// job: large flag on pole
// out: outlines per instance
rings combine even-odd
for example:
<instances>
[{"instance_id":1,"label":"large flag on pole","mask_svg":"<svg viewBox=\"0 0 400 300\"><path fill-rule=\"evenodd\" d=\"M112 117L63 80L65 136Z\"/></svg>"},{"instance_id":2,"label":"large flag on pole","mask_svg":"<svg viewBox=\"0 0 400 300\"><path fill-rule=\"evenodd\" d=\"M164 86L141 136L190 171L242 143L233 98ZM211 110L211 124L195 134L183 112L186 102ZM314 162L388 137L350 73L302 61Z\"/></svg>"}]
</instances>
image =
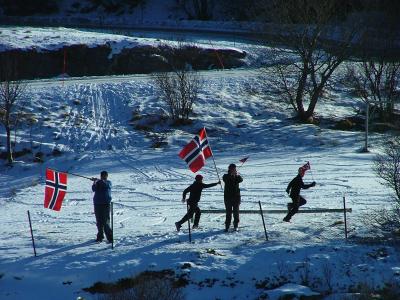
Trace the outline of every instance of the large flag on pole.
<instances>
[{"instance_id":1,"label":"large flag on pole","mask_svg":"<svg viewBox=\"0 0 400 300\"><path fill-rule=\"evenodd\" d=\"M56 170L46 168L46 179L45 194L44 207L57 211L60 211L62 203L66 193L67 187L67 173L55 171Z\"/></svg>"},{"instance_id":2,"label":"large flag on pole","mask_svg":"<svg viewBox=\"0 0 400 300\"><path fill-rule=\"evenodd\" d=\"M195 173L201 169L205 164L205 160L213 155L207 139L206 129L202 128L198 134L180 151L179 156L184 160L185 160L188 165L190 170Z\"/></svg>"}]
</instances>

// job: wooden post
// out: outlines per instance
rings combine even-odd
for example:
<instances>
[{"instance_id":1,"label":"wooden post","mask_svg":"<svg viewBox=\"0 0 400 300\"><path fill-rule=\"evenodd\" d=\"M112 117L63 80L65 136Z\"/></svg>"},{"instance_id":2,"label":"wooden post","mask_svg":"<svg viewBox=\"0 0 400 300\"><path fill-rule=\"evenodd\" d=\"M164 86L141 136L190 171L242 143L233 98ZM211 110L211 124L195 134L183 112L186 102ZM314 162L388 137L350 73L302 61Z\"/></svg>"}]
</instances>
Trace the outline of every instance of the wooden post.
<instances>
[{"instance_id":1,"label":"wooden post","mask_svg":"<svg viewBox=\"0 0 400 300\"><path fill-rule=\"evenodd\" d=\"M113 224L113 202L111 202L111 225L112 239L112 243L111 244L113 250L114 248L114 232L113 227L114 229Z\"/></svg>"},{"instance_id":2,"label":"wooden post","mask_svg":"<svg viewBox=\"0 0 400 300\"><path fill-rule=\"evenodd\" d=\"M34 253L35 258L37 256L36 251L34 239L33 233L31 220L30 215L29 209L27 212L28 216L29 223L31 235L32 242Z\"/></svg>"},{"instance_id":3,"label":"wooden post","mask_svg":"<svg viewBox=\"0 0 400 300\"><path fill-rule=\"evenodd\" d=\"M344 217L345 233L345 238L347 241L347 220L346 209L346 205L345 196L343 196L343 200L344 212Z\"/></svg>"},{"instance_id":4,"label":"wooden post","mask_svg":"<svg viewBox=\"0 0 400 300\"><path fill-rule=\"evenodd\" d=\"M363 151L365 152L369 152L368 147L368 140L369 122L369 111L370 105L368 99L366 102L366 112L365 129L365 143Z\"/></svg>"},{"instance_id":5,"label":"wooden post","mask_svg":"<svg viewBox=\"0 0 400 300\"><path fill-rule=\"evenodd\" d=\"M190 244L192 240L191 237L191 233L190 222L190 218L188 221L189 236L189 240ZM187 203L187 214L189 211L189 206Z\"/></svg>"},{"instance_id":6,"label":"wooden post","mask_svg":"<svg viewBox=\"0 0 400 300\"><path fill-rule=\"evenodd\" d=\"M262 219L264 230L266 239L268 242L268 236L267 234L265 222L262 209L261 202L260 200L259 202L260 212Z\"/></svg>"}]
</instances>

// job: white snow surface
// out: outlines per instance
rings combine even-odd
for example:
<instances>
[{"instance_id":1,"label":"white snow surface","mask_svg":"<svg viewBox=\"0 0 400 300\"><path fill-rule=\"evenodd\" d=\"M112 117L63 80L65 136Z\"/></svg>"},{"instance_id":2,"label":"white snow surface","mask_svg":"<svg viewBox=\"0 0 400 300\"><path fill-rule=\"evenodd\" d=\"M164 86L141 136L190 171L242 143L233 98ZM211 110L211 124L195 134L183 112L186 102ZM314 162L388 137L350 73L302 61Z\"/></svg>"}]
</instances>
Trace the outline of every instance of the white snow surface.
<instances>
[{"instance_id":1,"label":"white snow surface","mask_svg":"<svg viewBox=\"0 0 400 300\"><path fill-rule=\"evenodd\" d=\"M306 183L316 180L317 186L301 192L308 202L301 210L316 208L343 208L343 196L354 212L347 214L350 237L371 234L363 221L371 210L390 206L390 191L383 186L372 170L373 157L379 150L381 135L370 135L371 153L359 153L365 133L333 130L311 125L293 123L290 110L274 95L255 93L266 84L259 80L257 71L243 70L201 72L205 83L194 108L194 124L181 127L170 126L164 119L166 108L150 77L145 75L41 80L30 82L26 94L29 109L40 121L31 128L23 127L16 138L21 146L45 153L43 164L33 163L29 155L17 159L13 167L0 166L0 299L75 299L80 296L90 300L97 297L81 290L99 281L112 282L124 277L134 276L143 271L171 269L178 275L185 274L190 283L182 290L188 299L256 299L267 295L273 300L286 294L307 295L331 293L342 294L363 282L377 289L389 282L398 281L400 270L398 250L394 246L376 244L366 245L344 240L343 213L296 214L290 223L282 222L283 214L264 214L268 236L266 240L260 215L242 214L238 232L223 233L224 215L202 214L199 229L192 231L192 242L189 244L187 225L177 234L174 224L185 214L186 205L181 202L182 191L193 182L194 176L177 154L180 150L202 127L206 127L219 175L224 174L230 162L240 165L239 159L250 155L248 161L238 169L244 180L241 185L242 199L241 209L258 209L260 200L264 209L285 209L289 199L285 191L287 184L296 174L298 168L309 160L311 167L304 179ZM45 183L44 176L47 167L91 177L99 176L100 171L107 170L113 185L114 227L115 249L106 243L94 244L96 232L92 201L91 181L75 176L68 176L68 191L60 213L43 208ZM322 102L317 106L317 115L338 118L352 114L357 101L338 87L329 97L335 100ZM222 188L217 186L204 190L199 206L203 209L224 209ZM206 183L218 181L213 162L210 158L201 172ZM34 258L27 214L30 210L37 254ZM137 124L152 127L150 132L135 130ZM58 157L48 155L54 147L64 154ZM167 142L167 146L152 148L153 142ZM5 131L1 128L0 135L3 149ZM132 115L140 116L141 120L131 121Z\"/></svg>"},{"instance_id":2,"label":"white snow surface","mask_svg":"<svg viewBox=\"0 0 400 300\"><path fill-rule=\"evenodd\" d=\"M0 26L0 52L19 49L22 50L36 50L37 52L58 50L67 47L75 45L85 45L90 48L106 45L112 49L110 56L120 53L123 49L148 46L156 47L160 45L161 41L157 38L121 35L117 34L105 33L69 28L57 27L40 28L21 26L23 27L12 27ZM221 49L241 51L237 48L222 46L215 47L211 42L207 41L206 43L196 43L197 46L207 49L221 50ZM171 46L178 45L178 41L171 41L163 40Z\"/></svg>"}]
</instances>

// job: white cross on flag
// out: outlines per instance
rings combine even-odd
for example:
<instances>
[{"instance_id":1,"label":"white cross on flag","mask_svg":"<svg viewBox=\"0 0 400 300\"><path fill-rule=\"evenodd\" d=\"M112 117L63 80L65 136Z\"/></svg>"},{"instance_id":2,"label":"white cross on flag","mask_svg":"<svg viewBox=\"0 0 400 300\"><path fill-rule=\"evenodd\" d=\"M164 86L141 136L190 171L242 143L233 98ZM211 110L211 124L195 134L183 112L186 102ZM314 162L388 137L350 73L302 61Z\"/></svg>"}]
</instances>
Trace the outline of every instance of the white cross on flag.
<instances>
[{"instance_id":1,"label":"white cross on flag","mask_svg":"<svg viewBox=\"0 0 400 300\"><path fill-rule=\"evenodd\" d=\"M179 156L184 160L185 160L188 165L190 170L195 173L201 169L205 164L205 160L213 155L207 139L206 129L202 128L198 134L180 151Z\"/></svg>"},{"instance_id":2,"label":"white cross on flag","mask_svg":"<svg viewBox=\"0 0 400 300\"><path fill-rule=\"evenodd\" d=\"M60 172L46 168L46 181L45 194L44 207L57 211L60 211L62 203L66 193L67 187L67 173Z\"/></svg>"}]
</instances>

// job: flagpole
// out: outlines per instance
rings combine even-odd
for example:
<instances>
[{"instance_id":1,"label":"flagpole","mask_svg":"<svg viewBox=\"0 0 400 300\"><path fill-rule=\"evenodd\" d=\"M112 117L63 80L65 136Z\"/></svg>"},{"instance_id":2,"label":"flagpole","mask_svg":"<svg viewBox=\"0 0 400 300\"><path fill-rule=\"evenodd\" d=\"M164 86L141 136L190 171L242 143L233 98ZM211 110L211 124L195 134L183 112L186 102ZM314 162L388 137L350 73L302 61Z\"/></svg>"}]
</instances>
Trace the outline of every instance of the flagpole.
<instances>
[{"instance_id":1,"label":"flagpole","mask_svg":"<svg viewBox=\"0 0 400 300\"><path fill-rule=\"evenodd\" d=\"M315 181L313 175L313 171L312 173L311 166L309 169L311 173L312 177L312 180ZM309 161L307 161L307 164L309 164Z\"/></svg>"},{"instance_id":2,"label":"flagpole","mask_svg":"<svg viewBox=\"0 0 400 300\"><path fill-rule=\"evenodd\" d=\"M63 171L59 171L54 169L48 168L49 169L50 169L54 171L64 173L75 176L80 177L87 179L92 180L92 178L85 176L69 172Z\"/></svg>"},{"instance_id":3,"label":"flagpole","mask_svg":"<svg viewBox=\"0 0 400 300\"><path fill-rule=\"evenodd\" d=\"M208 143L211 150L214 166L217 174L217 178L218 177L221 188L223 190L222 184L220 178L218 170L216 164L213 153L210 143L209 139L208 142ZM206 134L207 139L208 137L205 127L203 127Z\"/></svg>"},{"instance_id":4,"label":"flagpole","mask_svg":"<svg viewBox=\"0 0 400 300\"><path fill-rule=\"evenodd\" d=\"M238 161L242 162L240 163L242 164L238 167L237 168L238 170L241 166L242 167L249 157L250 156L246 157L243 159Z\"/></svg>"}]
</instances>

